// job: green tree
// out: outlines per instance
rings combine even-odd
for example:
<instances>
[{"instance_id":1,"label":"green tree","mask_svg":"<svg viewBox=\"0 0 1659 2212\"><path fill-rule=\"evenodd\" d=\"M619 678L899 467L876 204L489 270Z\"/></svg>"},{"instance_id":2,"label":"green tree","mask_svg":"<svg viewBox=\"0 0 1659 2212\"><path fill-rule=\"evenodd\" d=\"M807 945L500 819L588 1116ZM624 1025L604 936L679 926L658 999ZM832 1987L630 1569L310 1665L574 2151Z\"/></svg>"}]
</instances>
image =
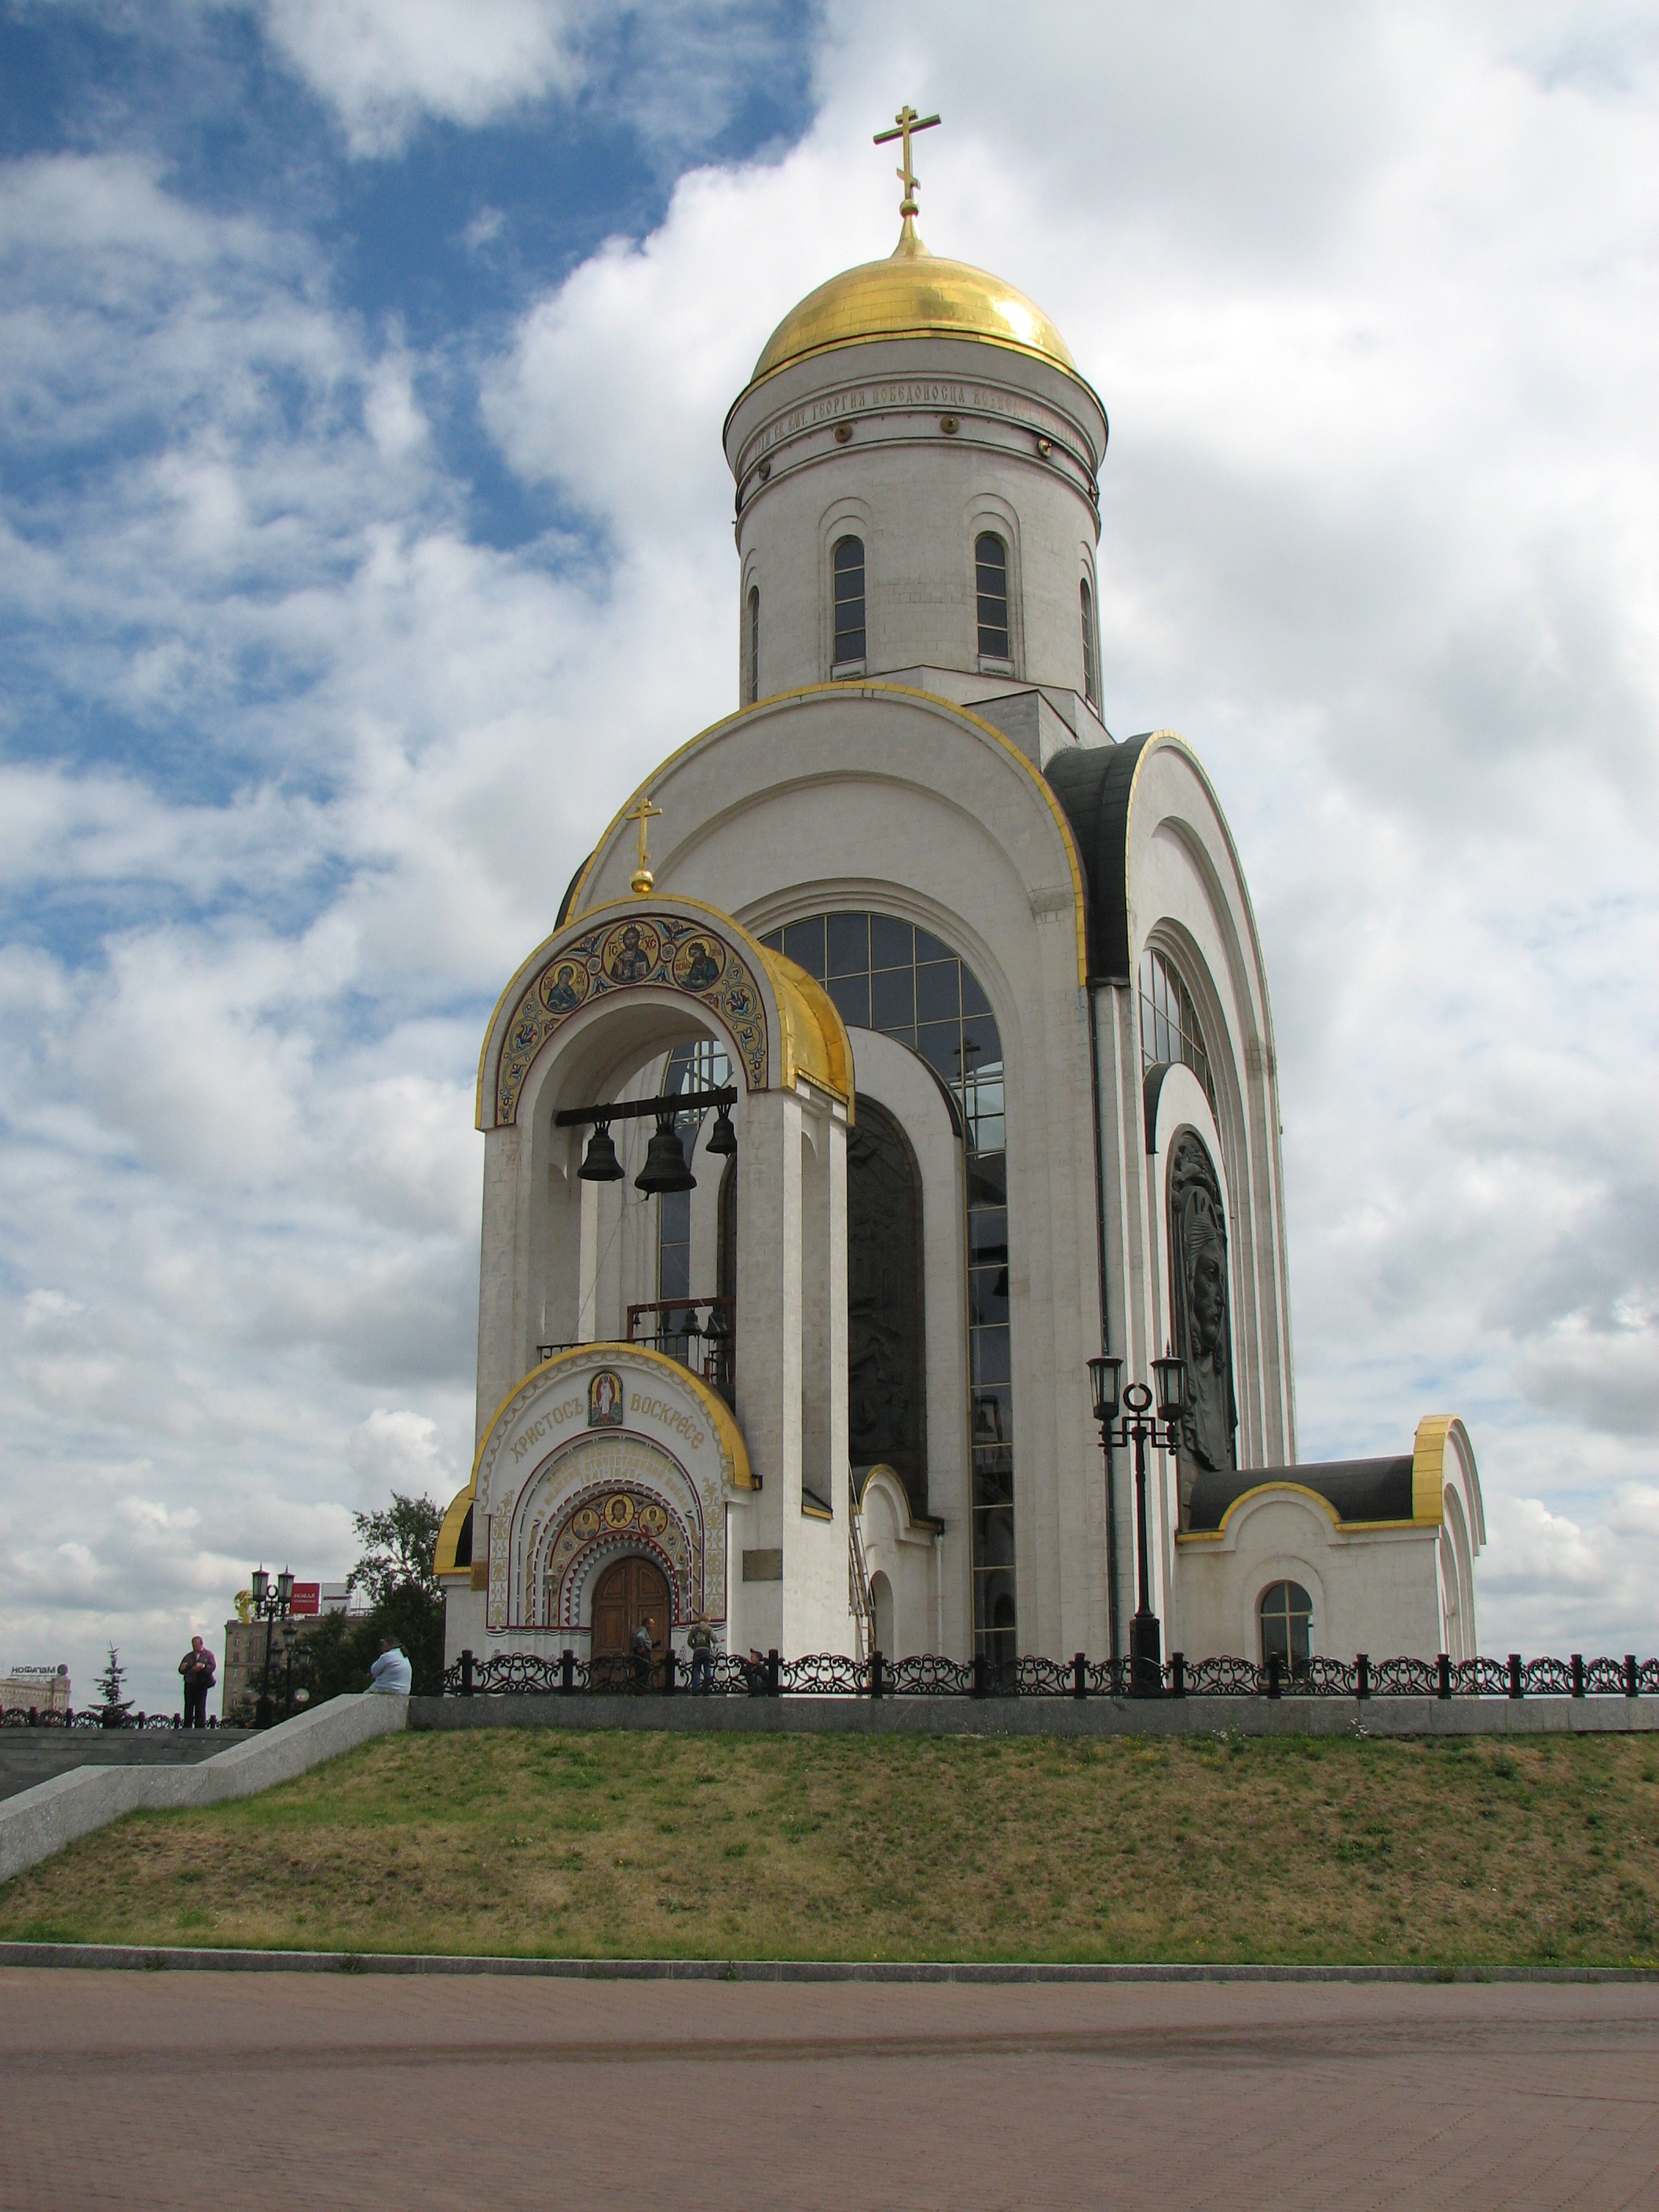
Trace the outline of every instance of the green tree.
<instances>
[{"instance_id":1,"label":"green tree","mask_svg":"<svg viewBox=\"0 0 1659 2212\"><path fill-rule=\"evenodd\" d=\"M366 1547L348 1578L348 1588L362 1591L370 1601L366 1614L326 1614L306 1637L309 1662L306 1677L313 1704L368 1687L369 1668L387 1637L395 1639L410 1661L414 1692L435 1695L441 1688L443 1662L443 1601L434 1572L435 1550L443 1510L428 1498L411 1498L395 1492L388 1509L353 1516L356 1534Z\"/></svg>"},{"instance_id":2,"label":"green tree","mask_svg":"<svg viewBox=\"0 0 1659 2212\"><path fill-rule=\"evenodd\" d=\"M98 1679L97 1685L101 1698L103 1725L113 1728L125 1725L131 1701L123 1697L125 1671L120 1665L118 1648L112 1643L108 1647L108 1660L105 1669Z\"/></svg>"},{"instance_id":3,"label":"green tree","mask_svg":"<svg viewBox=\"0 0 1659 2212\"><path fill-rule=\"evenodd\" d=\"M348 1577L348 1588L365 1590L372 1607L380 1606L404 1588L412 1585L434 1601L441 1599L434 1571L435 1550L443 1517L442 1509L428 1498L411 1498L394 1492L390 1507L379 1512L356 1513L352 1516L358 1536L368 1547Z\"/></svg>"}]
</instances>

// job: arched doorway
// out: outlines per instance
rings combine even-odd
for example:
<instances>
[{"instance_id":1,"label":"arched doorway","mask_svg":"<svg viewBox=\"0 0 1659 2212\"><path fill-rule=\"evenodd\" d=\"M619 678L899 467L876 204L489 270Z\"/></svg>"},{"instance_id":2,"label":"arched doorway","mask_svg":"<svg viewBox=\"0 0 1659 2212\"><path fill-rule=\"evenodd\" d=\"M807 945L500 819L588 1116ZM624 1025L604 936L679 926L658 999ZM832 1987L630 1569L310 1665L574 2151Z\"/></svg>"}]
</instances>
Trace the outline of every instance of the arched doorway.
<instances>
[{"instance_id":1,"label":"arched doorway","mask_svg":"<svg viewBox=\"0 0 1659 2212\"><path fill-rule=\"evenodd\" d=\"M603 1572L595 1588L592 1604L592 1651L595 1658L626 1656L630 1652L634 1633L643 1624L649 1622L654 1654L660 1655L666 1647L672 1623L672 1611L667 1579L649 1559L630 1555L615 1562Z\"/></svg>"}]
</instances>

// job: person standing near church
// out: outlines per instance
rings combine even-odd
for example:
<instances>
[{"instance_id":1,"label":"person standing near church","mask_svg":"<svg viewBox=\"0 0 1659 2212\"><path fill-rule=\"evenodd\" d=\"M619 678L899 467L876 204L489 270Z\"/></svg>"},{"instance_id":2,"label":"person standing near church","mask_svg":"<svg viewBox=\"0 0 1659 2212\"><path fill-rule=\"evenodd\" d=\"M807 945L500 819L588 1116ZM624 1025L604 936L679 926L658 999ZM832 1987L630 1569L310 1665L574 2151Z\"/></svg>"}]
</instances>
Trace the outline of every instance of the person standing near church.
<instances>
[{"instance_id":1,"label":"person standing near church","mask_svg":"<svg viewBox=\"0 0 1659 2212\"><path fill-rule=\"evenodd\" d=\"M649 1688L653 1659L654 1635L654 1620L649 1616L635 1630L630 1646L634 1678L633 1686L635 1693L641 1693Z\"/></svg>"},{"instance_id":2,"label":"person standing near church","mask_svg":"<svg viewBox=\"0 0 1659 2212\"><path fill-rule=\"evenodd\" d=\"M191 1647L178 1666L184 1685L184 1727L205 1728L206 1699L216 1678L216 1664L213 1655L206 1650L203 1637L197 1635L191 1638Z\"/></svg>"},{"instance_id":3,"label":"person standing near church","mask_svg":"<svg viewBox=\"0 0 1659 2212\"><path fill-rule=\"evenodd\" d=\"M714 1633L705 1617L700 1613L694 1619L687 1636L687 1644L691 1654L690 1686L693 1692L712 1691L713 1683Z\"/></svg>"}]
</instances>

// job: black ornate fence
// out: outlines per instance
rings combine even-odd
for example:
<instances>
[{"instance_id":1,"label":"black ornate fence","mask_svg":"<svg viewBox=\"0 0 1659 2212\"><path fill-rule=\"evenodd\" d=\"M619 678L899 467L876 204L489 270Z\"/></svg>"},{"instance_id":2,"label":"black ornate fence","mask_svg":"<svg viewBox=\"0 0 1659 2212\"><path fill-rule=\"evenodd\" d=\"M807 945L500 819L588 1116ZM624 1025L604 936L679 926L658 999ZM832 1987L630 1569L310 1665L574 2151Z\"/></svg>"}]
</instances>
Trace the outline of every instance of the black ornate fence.
<instances>
[{"instance_id":1,"label":"black ornate fence","mask_svg":"<svg viewBox=\"0 0 1659 2212\"><path fill-rule=\"evenodd\" d=\"M1188 1662L1178 1652L1159 1668L1127 1659L1091 1661L1080 1653L1069 1662L1028 1656L1006 1664L925 1655L890 1662L878 1651L866 1661L830 1653L787 1659L775 1650L745 1658L722 1653L694 1685L686 1660L672 1651L647 1665L629 1657L582 1659L568 1648L556 1657L514 1652L477 1659L466 1650L442 1677L445 1696L667 1693L750 1696L1020 1698L1170 1697L1491 1698L1659 1695L1659 1659L1613 1658L1470 1660L1393 1658L1376 1662L1363 1653L1350 1662L1318 1656L1288 1668L1276 1657L1261 1664L1233 1656Z\"/></svg>"},{"instance_id":2,"label":"black ornate fence","mask_svg":"<svg viewBox=\"0 0 1659 2212\"><path fill-rule=\"evenodd\" d=\"M183 1721L181 1714L117 1713L111 1709L93 1708L52 1712L35 1709L0 1711L0 1728L43 1728L57 1729L89 1730L117 1729L132 1731L157 1732L182 1729ZM210 1729L216 1729L221 1724L216 1717L204 1723Z\"/></svg>"}]
</instances>

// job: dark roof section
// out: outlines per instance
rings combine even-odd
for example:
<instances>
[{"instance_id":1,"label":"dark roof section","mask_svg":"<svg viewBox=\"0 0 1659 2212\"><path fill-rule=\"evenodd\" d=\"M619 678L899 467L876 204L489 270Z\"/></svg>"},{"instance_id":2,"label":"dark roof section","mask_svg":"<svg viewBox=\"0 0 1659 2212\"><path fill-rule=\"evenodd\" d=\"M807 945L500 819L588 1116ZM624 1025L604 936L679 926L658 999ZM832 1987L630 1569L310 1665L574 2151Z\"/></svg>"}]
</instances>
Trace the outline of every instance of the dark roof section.
<instances>
[{"instance_id":1,"label":"dark roof section","mask_svg":"<svg viewBox=\"0 0 1659 2212\"><path fill-rule=\"evenodd\" d=\"M470 1503L458 1534L454 1561L455 1568L470 1567L472 1563L473 1525L474 1505Z\"/></svg>"},{"instance_id":2,"label":"dark roof section","mask_svg":"<svg viewBox=\"0 0 1659 2212\"><path fill-rule=\"evenodd\" d=\"M578 867L569 882L560 904L555 925L556 930L562 927L568 918L578 885L595 855L591 853Z\"/></svg>"},{"instance_id":3,"label":"dark roof section","mask_svg":"<svg viewBox=\"0 0 1659 2212\"><path fill-rule=\"evenodd\" d=\"M1125 983L1130 980L1127 886L1127 836L1130 790L1140 755L1152 733L1145 733L1116 745L1069 748L1052 757L1044 773L1073 830L1083 867L1086 885L1088 965L1091 981Z\"/></svg>"},{"instance_id":4,"label":"dark roof section","mask_svg":"<svg viewBox=\"0 0 1659 2212\"><path fill-rule=\"evenodd\" d=\"M1396 1522L1409 1524L1413 1520L1413 1455L1398 1456L1214 1473L1200 1470L1194 1486L1187 1527L1194 1531L1218 1529L1227 1509L1248 1492L1267 1484L1292 1484L1313 1491L1328 1501L1343 1522Z\"/></svg>"}]
</instances>

